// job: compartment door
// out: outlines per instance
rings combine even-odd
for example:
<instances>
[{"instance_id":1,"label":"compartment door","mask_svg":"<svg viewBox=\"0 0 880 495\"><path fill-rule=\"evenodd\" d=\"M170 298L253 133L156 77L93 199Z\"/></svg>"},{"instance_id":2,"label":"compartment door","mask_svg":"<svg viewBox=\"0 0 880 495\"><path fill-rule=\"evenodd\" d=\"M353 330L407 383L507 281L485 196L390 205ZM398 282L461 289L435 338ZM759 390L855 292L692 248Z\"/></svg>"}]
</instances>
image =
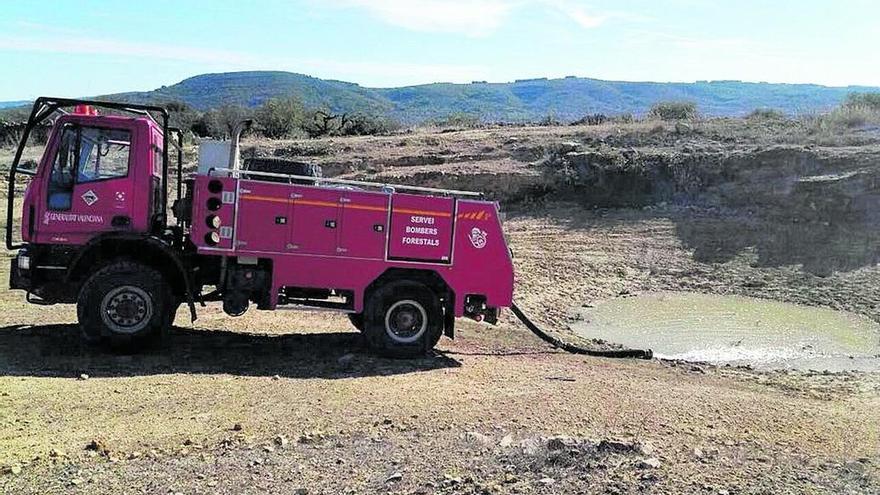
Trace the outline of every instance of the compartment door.
<instances>
[{"instance_id":1,"label":"compartment door","mask_svg":"<svg viewBox=\"0 0 880 495\"><path fill-rule=\"evenodd\" d=\"M289 192L290 186L279 184L241 180L240 184L237 216L236 249L246 251L281 252L285 250L290 220L290 205Z\"/></svg>"},{"instance_id":2,"label":"compartment door","mask_svg":"<svg viewBox=\"0 0 880 495\"><path fill-rule=\"evenodd\" d=\"M340 255L356 258L384 259L388 227L388 212L390 195L382 193L360 192L349 192L343 200L341 226L338 251Z\"/></svg>"},{"instance_id":3,"label":"compartment door","mask_svg":"<svg viewBox=\"0 0 880 495\"><path fill-rule=\"evenodd\" d=\"M293 219L289 243L287 252L317 255L336 255L338 241L341 200L345 191L341 190L306 187L293 187Z\"/></svg>"}]
</instances>

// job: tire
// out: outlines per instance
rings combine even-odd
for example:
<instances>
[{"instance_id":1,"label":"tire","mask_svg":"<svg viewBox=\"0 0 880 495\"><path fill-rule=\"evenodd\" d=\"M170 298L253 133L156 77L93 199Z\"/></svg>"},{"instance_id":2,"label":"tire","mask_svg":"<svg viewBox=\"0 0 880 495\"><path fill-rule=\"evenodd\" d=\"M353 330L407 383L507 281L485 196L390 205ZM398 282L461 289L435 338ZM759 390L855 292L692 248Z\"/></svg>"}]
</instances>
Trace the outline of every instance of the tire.
<instances>
[{"instance_id":1,"label":"tire","mask_svg":"<svg viewBox=\"0 0 880 495\"><path fill-rule=\"evenodd\" d=\"M359 331L363 332L364 328L364 313L349 313L347 316L354 327Z\"/></svg>"},{"instance_id":2,"label":"tire","mask_svg":"<svg viewBox=\"0 0 880 495\"><path fill-rule=\"evenodd\" d=\"M398 281L383 286L370 295L364 313L364 336L369 347L382 355L401 358L414 357L426 354L435 346L442 334L443 324L443 314L440 301L436 294L423 284L414 282Z\"/></svg>"},{"instance_id":3,"label":"tire","mask_svg":"<svg viewBox=\"0 0 880 495\"><path fill-rule=\"evenodd\" d=\"M166 333L174 316L172 312L176 309L169 289L158 271L150 267L130 261L118 261L101 268L89 277L81 288L77 302L77 312L82 336L86 342L106 344L117 350L134 351L159 341Z\"/></svg>"}]
</instances>

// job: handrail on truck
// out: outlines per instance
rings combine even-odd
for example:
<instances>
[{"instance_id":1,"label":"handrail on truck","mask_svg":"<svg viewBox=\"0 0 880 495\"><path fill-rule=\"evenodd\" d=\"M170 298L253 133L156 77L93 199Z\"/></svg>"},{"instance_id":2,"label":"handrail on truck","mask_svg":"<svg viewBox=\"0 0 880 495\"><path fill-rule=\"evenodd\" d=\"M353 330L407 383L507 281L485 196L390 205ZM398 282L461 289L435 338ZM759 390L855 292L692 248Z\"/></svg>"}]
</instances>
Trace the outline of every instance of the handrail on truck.
<instances>
[{"instance_id":1,"label":"handrail on truck","mask_svg":"<svg viewBox=\"0 0 880 495\"><path fill-rule=\"evenodd\" d=\"M468 191L393 184L333 178L319 178L307 176L235 169L227 168L210 168L207 175L211 175L215 172L228 174L233 177L238 178L243 175L248 176L257 176L287 179L288 181L299 180L311 181L320 184L324 183L357 186L371 187L383 189L392 188L396 190L412 191L438 194L452 196L476 197L481 199L484 197L483 193Z\"/></svg>"}]
</instances>

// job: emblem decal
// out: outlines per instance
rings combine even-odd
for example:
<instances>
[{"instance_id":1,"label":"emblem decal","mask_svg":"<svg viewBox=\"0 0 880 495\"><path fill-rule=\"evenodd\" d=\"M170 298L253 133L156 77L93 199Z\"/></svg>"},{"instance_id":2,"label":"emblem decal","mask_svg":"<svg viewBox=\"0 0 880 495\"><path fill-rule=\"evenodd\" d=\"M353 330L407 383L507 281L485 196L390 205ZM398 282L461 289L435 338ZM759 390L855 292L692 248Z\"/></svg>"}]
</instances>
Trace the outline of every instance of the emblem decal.
<instances>
[{"instance_id":1,"label":"emblem decal","mask_svg":"<svg viewBox=\"0 0 880 495\"><path fill-rule=\"evenodd\" d=\"M474 247L478 249L481 249L485 247L487 242L487 233L484 231L474 226L470 233L469 238Z\"/></svg>"},{"instance_id":2,"label":"emblem decal","mask_svg":"<svg viewBox=\"0 0 880 495\"><path fill-rule=\"evenodd\" d=\"M85 203L89 206L91 206L98 201L98 197L94 191L90 189L84 193L81 197Z\"/></svg>"}]
</instances>

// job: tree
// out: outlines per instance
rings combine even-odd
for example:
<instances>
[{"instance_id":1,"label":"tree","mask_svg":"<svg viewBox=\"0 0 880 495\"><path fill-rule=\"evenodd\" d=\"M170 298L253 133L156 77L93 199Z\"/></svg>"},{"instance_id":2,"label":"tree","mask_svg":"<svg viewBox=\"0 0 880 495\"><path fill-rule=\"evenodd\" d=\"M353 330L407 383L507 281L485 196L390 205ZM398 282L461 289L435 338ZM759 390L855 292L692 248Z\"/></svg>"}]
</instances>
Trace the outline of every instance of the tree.
<instances>
[{"instance_id":1,"label":"tree","mask_svg":"<svg viewBox=\"0 0 880 495\"><path fill-rule=\"evenodd\" d=\"M657 118L668 121L675 120L689 120L697 117L697 111L696 104L692 102L682 101L665 101L655 103L651 108L650 115Z\"/></svg>"},{"instance_id":2,"label":"tree","mask_svg":"<svg viewBox=\"0 0 880 495\"><path fill-rule=\"evenodd\" d=\"M297 98L292 96L285 98L275 98L267 100L256 112L256 118L258 126L266 137L275 139L293 136L301 130L304 126L306 112L302 102Z\"/></svg>"}]
</instances>

